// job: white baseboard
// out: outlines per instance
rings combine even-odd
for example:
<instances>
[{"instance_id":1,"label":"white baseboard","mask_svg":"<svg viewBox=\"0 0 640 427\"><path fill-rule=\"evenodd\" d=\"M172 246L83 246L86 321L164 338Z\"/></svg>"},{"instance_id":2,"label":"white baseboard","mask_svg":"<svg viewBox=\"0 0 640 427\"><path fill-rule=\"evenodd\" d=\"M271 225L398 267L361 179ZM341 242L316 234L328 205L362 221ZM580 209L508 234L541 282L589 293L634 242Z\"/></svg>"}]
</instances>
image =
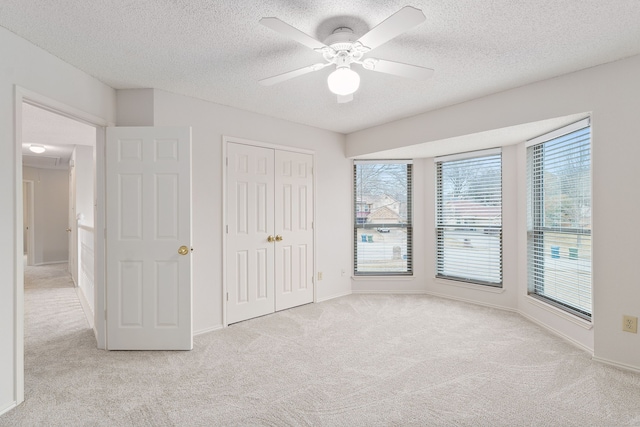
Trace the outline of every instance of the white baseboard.
<instances>
[{"instance_id":1,"label":"white baseboard","mask_svg":"<svg viewBox=\"0 0 640 427\"><path fill-rule=\"evenodd\" d=\"M14 401L13 403L9 405L9 406L4 409L0 410L0 416L1 416L6 413L17 407L17 405Z\"/></svg>"},{"instance_id":2,"label":"white baseboard","mask_svg":"<svg viewBox=\"0 0 640 427\"><path fill-rule=\"evenodd\" d=\"M428 293L423 290L354 290L351 294L369 294L400 295L424 295Z\"/></svg>"},{"instance_id":3,"label":"white baseboard","mask_svg":"<svg viewBox=\"0 0 640 427\"><path fill-rule=\"evenodd\" d=\"M193 336L201 335L204 334L222 329L225 327L221 324L212 327L196 331L193 332Z\"/></svg>"},{"instance_id":4,"label":"white baseboard","mask_svg":"<svg viewBox=\"0 0 640 427\"><path fill-rule=\"evenodd\" d=\"M521 313L517 309L509 307L493 304L475 300L458 297L445 294L441 294L436 292L428 291L424 291L424 295L425 294L442 298L454 300L471 304L507 311L517 313Z\"/></svg>"},{"instance_id":5,"label":"white baseboard","mask_svg":"<svg viewBox=\"0 0 640 427\"><path fill-rule=\"evenodd\" d=\"M75 289L87 320L91 329L94 329L95 333L94 322L94 314L91 310L88 302L84 293L80 287L76 287Z\"/></svg>"},{"instance_id":6,"label":"white baseboard","mask_svg":"<svg viewBox=\"0 0 640 427\"><path fill-rule=\"evenodd\" d=\"M316 301L314 302L318 303L342 297L347 296L352 294L352 291L348 291L348 292L336 294L321 298L316 299Z\"/></svg>"},{"instance_id":7,"label":"white baseboard","mask_svg":"<svg viewBox=\"0 0 640 427\"><path fill-rule=\"evenodd\" d=\"M33 266L40 266L49 265L62 264L67 263L68 265L68 260L62 260L60 261L53 261L38 263L33 264Z\"/></svg>"},{"instance_id":8,"label":"white baseboard","mask_svg":"<svg viewBox=\"0 0 640 427\"><path fill-rule=\"evenodd\" d=\"M593 349L589 348L565 334L550 326L521 311L515 311L519 314L528 320L538 325L572 344L578 348L585 351L591 355L593 355Z\"/></svg>"},{"instance_id":9,"label":"white baseboard","mask_svg":"<svg viewBox=\"0 0 640 427\"><path fill-rule=\"evenodd\" d=\"M640 373L640 368L618 362L613 361L606 359L593 356L592 359L594 361L615 367L636 373Z\"/></svg>"}]
</instances>

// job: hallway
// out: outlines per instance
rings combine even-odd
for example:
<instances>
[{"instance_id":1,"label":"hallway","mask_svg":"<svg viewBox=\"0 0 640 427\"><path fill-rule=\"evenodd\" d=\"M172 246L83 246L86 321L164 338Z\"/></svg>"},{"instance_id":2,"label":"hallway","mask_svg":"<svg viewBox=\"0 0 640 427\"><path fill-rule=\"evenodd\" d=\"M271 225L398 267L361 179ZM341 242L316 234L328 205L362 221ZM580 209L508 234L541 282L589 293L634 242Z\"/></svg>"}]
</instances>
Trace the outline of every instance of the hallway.
<instances>
[{"instance_id":1,"label":"hallway","mask_svg":"<svg viewBox=\"0 0 640 427\"><path fill-rule=\"evenodd\" d=\"M75 371L87 356L85 349L96 346L93 332L89 327L67 268L67 263L25 267L25 406L47 404L61 400L60 395L65 393L65 389L60 385L69 372ZM46 417L46 412L41 415Z\"/></svg>"}]
</instances>

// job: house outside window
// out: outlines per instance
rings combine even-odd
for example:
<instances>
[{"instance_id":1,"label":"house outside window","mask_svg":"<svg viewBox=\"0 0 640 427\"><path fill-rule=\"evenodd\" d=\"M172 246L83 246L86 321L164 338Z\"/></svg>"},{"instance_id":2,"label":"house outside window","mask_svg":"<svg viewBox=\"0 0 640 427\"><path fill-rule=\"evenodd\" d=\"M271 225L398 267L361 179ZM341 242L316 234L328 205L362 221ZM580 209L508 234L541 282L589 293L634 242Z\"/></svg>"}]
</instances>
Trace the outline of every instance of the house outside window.
<instances>
[{"instance_id":1,"label":"house outside window","mask_svg":"<svg viewBox=\"0 0 640 427\"><path fill-rule=\"evenodd\" d=\"M590 119L586 119L527 142L527 196L528 289L529 295L586 320L590 320L592 311L591 226L591 144Z\"/></svg>"},{"instance_id":2,"label":"house outside window","mask_svg":"<svg viewBox=\"0 0 640 427\"><path fill-rule=\"evenodd\" d=\"M411 213L412 161L385 160L366 161L356 160L354 166L354 275L412 275L412 217Z\"/></svg>"},{"instance_id":3,"label":"house outside window","mask_svg":"<svg viewBox=\"0 0 640 427\"><path fill-rule=\"evenodd\" d=\"M436 158L436 208L436 277L498 287L502 287L502 176L501 149L493 149Z\"/></svg>"}]
</instances>

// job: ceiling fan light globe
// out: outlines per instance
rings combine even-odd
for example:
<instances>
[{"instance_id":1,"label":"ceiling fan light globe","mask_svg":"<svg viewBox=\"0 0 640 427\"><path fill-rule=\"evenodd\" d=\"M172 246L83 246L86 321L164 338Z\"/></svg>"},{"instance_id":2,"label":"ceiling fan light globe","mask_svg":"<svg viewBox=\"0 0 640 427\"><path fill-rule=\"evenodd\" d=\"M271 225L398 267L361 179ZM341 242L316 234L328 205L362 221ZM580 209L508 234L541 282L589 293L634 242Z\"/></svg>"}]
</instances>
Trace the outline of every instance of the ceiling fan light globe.
<instances>
[{"instance_id":1,"label":"ceiling fan light globe","mask_svg":"<svg viewBox=\"0 0 640 427\"><path fill-rule=\"evenodd\" d=\"M33 152L38 154L43 153L46 151L45 147L42 145L36 144L32 144L29 146L29 150Z\"/></svg>"},{"instance_id":2,"label":"ceiling fan light globe","mask_svg":"<svg viewBox=\"0 0 640 427\"><path fill-rule=\"evenodd\" d=\"M360 80L360 76L354 71L347 67L339 67L329 75L327 81L329 89L331 92L337 95L348 95L354 93L359 88Z\"/></svg>"}]
</instances>

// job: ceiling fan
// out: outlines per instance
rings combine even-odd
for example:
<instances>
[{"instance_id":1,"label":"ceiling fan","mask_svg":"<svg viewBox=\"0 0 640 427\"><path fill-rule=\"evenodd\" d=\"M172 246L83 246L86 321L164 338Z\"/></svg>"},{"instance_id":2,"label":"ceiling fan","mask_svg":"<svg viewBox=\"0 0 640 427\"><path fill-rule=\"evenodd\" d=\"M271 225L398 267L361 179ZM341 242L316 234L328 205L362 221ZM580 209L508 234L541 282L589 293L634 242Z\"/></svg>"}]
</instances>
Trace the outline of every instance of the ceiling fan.
<instances>
[{"instance_id":1,"label":"ceiling fan","mask_svg":"<svg viewBox=\"0 0 640 427\"><path fill-rule=\"evenodd\" d=\"M336 94L339 103L345 103L353 100L353 93L359 88L360 76L350 68L352 64L358 64L369 70L420 80L425 80L433 76L434 70L428 68L375 58L362 58L368 52L423 22L426 18L421 10L412 7L406 6L379 24L356 41L352 29L345 27L338 27L323 43L315 39L275 17L263 17L259 22L263 25L292 39L322 54L325 61L271 77L260 80L259 83L266 86L276 84L307 73L320 70L333 64L337 67L329 76L327 82L330 90Z\"/></svg>"}]
</instances>

